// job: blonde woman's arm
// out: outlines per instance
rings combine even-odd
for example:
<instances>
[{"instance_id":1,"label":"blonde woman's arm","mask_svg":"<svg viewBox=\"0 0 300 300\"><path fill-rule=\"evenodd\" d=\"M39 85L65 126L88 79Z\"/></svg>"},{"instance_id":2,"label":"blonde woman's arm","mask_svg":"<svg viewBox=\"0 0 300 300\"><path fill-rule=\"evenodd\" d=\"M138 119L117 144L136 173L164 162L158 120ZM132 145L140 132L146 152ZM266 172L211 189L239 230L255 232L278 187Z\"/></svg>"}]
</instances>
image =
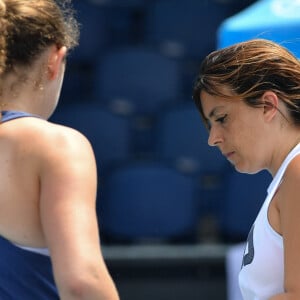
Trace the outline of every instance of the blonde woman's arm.
<instances>
[{"instance_id":1,"label":"blonde woman's arm","mask_svg":"<svg viewBox=\"0 0 300 300\"><path fill-rule=\"evenodd\" d=\"M95 206L97 185L96 166L93 151L87 139L75 130L64 127L53 125L45 137L44 145L47 145L41 151L40 184L41 188L40 205L40 212L42 225L46 241L49 248L53 265L54 275L59 292L61 300L85 299L92 300L119 300L118 294L114 283L108 271L101 253L97 220Z\"/></svg>"}]
</instances>

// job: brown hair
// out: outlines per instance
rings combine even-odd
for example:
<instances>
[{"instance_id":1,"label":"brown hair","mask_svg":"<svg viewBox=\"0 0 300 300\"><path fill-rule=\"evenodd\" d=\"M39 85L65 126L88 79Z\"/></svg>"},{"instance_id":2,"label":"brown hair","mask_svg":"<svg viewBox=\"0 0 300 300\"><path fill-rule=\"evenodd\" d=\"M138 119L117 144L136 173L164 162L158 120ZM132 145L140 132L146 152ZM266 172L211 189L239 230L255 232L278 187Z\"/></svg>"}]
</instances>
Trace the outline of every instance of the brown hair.
<instances>
[{"instance_id":1,"label":"brown hair","mask_svg":"<svg viewBox=\"0 0 300 300\"><path fill-rule=\"evenodd\" d=\"M291 118L294 123L300 125L300 63L296 57L285 48L269 40L256 39L236 44L210 53L203 61L201 65L200 72L196 80L193 91L193 98L201 114L203 115L200 96L201 91L207 92L208 94L221 96L227 99L236 97L222 94L222 87L228 87L238 99L242 99L250 106L256 107L262 104L259 99L265 91L270 90L276 93L278 97L282 100L288 109Z\"/></svg>"},{"instance_id":2,"label":"brown hair","mask_svg":"<svg viewBox=\"0 0 300 300\"><path fill-rule=\"evenodd\" d=\"M70 49L77 45L78 41L78 25L73 16L73 11L70 5L70 0L4 0L0 0L0 26L1 30L0 39L0 76L5 73L10 71L15 66L20 65L29 66L37 56L50 45L65 46Z\"/></svg>"}]
</instances>

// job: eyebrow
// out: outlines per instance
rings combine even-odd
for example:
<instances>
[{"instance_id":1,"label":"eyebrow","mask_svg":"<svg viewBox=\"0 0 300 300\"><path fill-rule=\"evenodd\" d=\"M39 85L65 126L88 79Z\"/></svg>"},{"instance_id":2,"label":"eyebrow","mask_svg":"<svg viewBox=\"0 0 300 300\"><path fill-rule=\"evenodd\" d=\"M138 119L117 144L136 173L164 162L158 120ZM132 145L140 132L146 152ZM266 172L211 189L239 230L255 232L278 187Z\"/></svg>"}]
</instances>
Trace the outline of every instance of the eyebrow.
<instances>
[{"instance_id":1,"label":"eyebrow","mask_svg":"<svg viewBox=\"0 0 300 300\"><path fill-rule=\"evenodd\" d=\"M211 118L215 116L217 112L220 108L223 108L223 106L217 106L213 108L210 113L209 112L208 118Z\"/></svg>"}]
</instances>

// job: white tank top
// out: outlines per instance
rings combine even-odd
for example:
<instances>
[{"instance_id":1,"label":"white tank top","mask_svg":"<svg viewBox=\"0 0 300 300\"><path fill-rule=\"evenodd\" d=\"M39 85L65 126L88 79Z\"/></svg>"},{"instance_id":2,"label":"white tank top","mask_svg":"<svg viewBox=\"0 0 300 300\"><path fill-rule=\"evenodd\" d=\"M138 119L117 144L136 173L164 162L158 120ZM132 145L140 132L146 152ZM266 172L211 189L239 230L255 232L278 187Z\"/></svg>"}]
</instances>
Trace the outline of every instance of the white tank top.
<instances>
[{"instance_id":1,"label":"white tank top","mask_svg":"<svg viewBox=\"0 0 300 300\"><path fill-rule=\"evenodd\" d=\"M267 215L269 205L281 182L286 168L294 157L300 154L300 143L288 154L273 179L267 190L268 193L264 203L251 229L248 237L243 259L242 267L239 274L239 284L244 300L267 300L272 296L284 292L284 274L283 251L283 241L282 236L277 233L269 224Z\"/></svg>"}]
</instances>

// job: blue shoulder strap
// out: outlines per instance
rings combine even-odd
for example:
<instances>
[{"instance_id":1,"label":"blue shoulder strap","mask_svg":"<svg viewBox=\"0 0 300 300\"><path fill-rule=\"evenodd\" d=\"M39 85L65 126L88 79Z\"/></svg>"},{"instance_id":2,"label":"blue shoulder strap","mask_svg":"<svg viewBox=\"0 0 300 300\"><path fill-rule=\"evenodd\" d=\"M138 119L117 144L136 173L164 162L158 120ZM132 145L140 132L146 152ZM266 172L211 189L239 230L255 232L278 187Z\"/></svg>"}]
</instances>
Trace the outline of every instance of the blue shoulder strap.
<instances>
[{"instance_id":1,"label":"blue shoulder strap","mask_svg":"<svg viewBox=\"0 0 300 300\"><path fill-rule=\"evenodd\" d=\"M25 112L19 111L3 111L1 112L2 116L1 122L5 122L10 120L25 117L38 117L39 119L39 116Z\"/></svg>"}]
</instances>

